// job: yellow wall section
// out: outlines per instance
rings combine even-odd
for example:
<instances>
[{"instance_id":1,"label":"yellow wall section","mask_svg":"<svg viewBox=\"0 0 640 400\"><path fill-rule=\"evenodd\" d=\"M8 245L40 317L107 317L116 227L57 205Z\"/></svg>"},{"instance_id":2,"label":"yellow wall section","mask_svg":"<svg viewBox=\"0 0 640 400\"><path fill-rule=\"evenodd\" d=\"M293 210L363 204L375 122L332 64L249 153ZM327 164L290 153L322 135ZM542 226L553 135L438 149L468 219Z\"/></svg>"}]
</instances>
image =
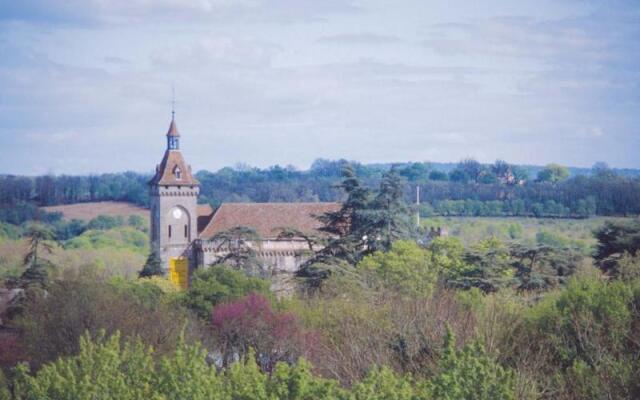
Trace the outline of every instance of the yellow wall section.
<instances>
[{"instance_id":1,"label":"yellow wall section","mask_svg":"<svg viewBox=\"0 0 640 400\"><path fill-rule=\"evenodd\" d=\"M188 289L188 283L189 263L187 258L171 258L169 265L169 280L175 284L178 287L182 289Z\"/></svg>"}]
</instances>

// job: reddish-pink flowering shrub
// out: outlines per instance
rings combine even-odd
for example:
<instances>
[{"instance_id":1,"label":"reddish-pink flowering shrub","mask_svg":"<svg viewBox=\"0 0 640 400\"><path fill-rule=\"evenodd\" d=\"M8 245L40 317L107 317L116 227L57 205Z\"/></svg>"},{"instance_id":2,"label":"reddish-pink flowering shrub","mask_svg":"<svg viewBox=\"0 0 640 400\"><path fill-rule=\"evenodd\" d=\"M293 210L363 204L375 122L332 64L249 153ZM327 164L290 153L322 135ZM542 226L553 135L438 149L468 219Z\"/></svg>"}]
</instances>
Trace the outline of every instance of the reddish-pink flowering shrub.
<instances>
[{"instance_id":1,"label":"reddish-pink flowering shrub","mask_svg":"<svg viewBox=\"0 0 640 400\"><path fill-rule=\"evenodd\" d=\"M26 355L18 333L17 331L8 331L6 329L0 332L0 367L6 368L15 366L18 362L26 360Z\"/></svg>"},{"instance_id":2,"label":"reddish-pink flowering shrub","mask_svg":"<svg viewBox=\"0 0 640 400\"><path fill-rule=\"evenodd\" d=\"M301 356L310 357L319 336L312 332L305 332L300 326L294 314L274 311L271 306L269 300L260 294L253 293L236 301L214 307L212 314L212 324L213 332L221 353L223 365L227 365L238 357L244 357L251 348L255 350L260 366L266 371L271 371L277 361L294 362Z\"/></svg>"}]
</instances>

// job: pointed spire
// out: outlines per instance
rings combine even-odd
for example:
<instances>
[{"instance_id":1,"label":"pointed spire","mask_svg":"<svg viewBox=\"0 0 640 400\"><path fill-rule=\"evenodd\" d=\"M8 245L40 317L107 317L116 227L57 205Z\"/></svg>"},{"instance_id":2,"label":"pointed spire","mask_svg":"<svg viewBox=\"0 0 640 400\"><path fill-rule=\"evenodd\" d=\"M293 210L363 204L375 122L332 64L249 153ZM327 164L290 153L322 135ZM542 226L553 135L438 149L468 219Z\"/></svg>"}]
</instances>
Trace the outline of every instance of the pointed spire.
<instances>
[{"instance_id":1,"label":"pointed spire","mask_svg":"<svg viewBox=\"0 0 640 400\"><path fill-rule=\"evenodd\" d=\"M169 129L167 133L167 137L179 137L180 135L177 129L177 127L175 121L175 87L172 86L172 117Z\"/></svg>"},{"instance_id":2,"label":"pointed spire","mask_svg":"<svg viewBox=\"0 0 640 400\"><path fill-rule=\"evenodd\" d=\"M168 131L166 135L168 137L179 137L180 135L177 128L174 117L173 116L168 130Z\"/></svg>"}]
</instances>

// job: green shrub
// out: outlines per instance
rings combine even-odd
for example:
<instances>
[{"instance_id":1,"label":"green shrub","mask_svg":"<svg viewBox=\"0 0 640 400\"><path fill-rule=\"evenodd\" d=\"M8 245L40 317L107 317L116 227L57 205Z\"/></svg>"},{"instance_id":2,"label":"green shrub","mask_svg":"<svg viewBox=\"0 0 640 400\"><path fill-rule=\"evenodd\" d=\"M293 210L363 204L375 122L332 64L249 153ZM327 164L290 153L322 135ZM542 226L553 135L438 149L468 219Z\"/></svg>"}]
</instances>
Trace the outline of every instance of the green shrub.
<instances>
[{"instance_id":1,"label":"green shrub","mask_svg":"<svg viewBox=\"0 0 640 400\"><path fill-rule=\"evenodd\" d=\"M240 298L252 292L268 294L270 285L268 281L258 278L248 276L242 272L234 270L223 265L219 265L196 271L192 278L188 291L183 294L182 301L184 305L192 310L201 318L206 319L210 317L213 306L222 302Z\"/></svg>"},{"instance_id":2,"label":"green shrub","mask_svg":"<svg viewBox=\"0 0 640 400\"><path fill-rule=\"evenodd\" d=\"M370 276L373 287L384 287L407 295L425 295L431 292L438 276L438 268L432 261L432 257L429 251L422 248L412 241L396 241L388 252L379 251L364 257L356 267Z\"/></svg>"},{"instance_id":3,"label":"green shrub","mask_svg":"<svg viewBox=\"0 0 640 400\"><path fill-rule=\"evenodd\" d=\"M449 329L445 338L443 357L439 364L439 373L430 381L426 383L426 390L434 399L496 400L505 399L515 399L515 378L513 372L502 367L485 353L483 346L478 342L466 346L461 350L455 350L455 338Z\"/></svg>"}]
</instances>

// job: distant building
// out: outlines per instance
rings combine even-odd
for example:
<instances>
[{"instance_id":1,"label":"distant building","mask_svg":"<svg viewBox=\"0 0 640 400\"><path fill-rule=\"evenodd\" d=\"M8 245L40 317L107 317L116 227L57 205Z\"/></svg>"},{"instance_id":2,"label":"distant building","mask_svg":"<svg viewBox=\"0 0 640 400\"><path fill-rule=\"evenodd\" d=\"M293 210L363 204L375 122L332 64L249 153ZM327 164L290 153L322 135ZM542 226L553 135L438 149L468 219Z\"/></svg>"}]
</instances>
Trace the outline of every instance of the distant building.
<instances>
[{"instance_id":1,"label":"distant building","mask_svg":"<svg viewBox=\"0 0 640 400\"><path fill-rule=\"evenodd\" d=\"M180 135L173 117L167 133L167 149L150 182L151 244L152 250L157 252L170 279L186 289L193 271L209 266L228 253L214 238L217 234L238 227L253 228L259 235L261 240L254 240L241 244L252 249L257 256L264 272L273 277L283 273L291 276L309 256L309 242L303 237L282 237L283 228L290 228L300 232L305 236L323 235L318 229L322 226L315 216L340 209L340 203L224 203L214 210L208 205L198 205L199 181L193 176L191 167L185 161L180 151ZM277 291L284 288L279 287L278 279L274 279Z\"/></svg>"}]
</instances>

